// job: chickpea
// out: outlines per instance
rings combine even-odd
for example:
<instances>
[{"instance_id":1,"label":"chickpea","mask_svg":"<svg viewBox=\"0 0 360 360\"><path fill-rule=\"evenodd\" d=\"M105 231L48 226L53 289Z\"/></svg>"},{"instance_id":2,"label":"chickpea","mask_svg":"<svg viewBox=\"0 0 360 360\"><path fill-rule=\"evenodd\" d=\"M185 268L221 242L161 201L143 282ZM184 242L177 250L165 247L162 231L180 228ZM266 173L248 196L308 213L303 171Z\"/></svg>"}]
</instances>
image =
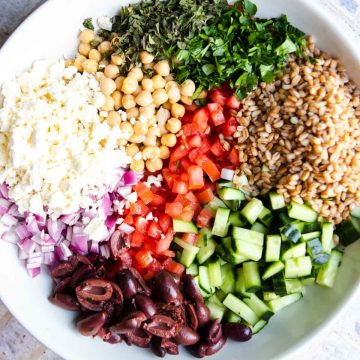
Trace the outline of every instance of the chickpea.
<instances>
[{"instance_id":1,"label":"chickpea","mask_svg":"<svg viewBox=\"0 0 360 360\"><path fill-rule=\"evenodd\" d=\"M154 65L154 69L157 73L158 74L165 77L166 75L167 77L170 73L170 69L169 62L166 60L161 60Z\"/></svg>"},{"instance_id":2,"label":"chickpea","mask_svg":"<svg viewBox=\"0 0 360 360\"><path fill-rule=\"evenodd\" d=\"M143 123L139 121L134 124L134 134L137 135L146 135L148 131L148 125L145 123Z\"/></svg>"},{"instance_id":3,"label":"chickpea","mask_svg":"<svg viewBox=\"0 0 360 360\"><path fill-rule=\"evenodd\" d=\"M132 158L133 158L135 154L136 154L140 151L138 146L135 144L131 144L127 146L126 151L127 155Z\"/></svg>"},{"instance_id":4,"label":"chickpea","mask_svg":"<svg viewBox=\"0 0 360 360\"><path fill-rule=\"evenodd\" d=\"M111 96L113 99L114 100L114 104L115 110L119 110L121 108L122 100L122 93L119 91L117 90L113 92Z\"/></svg>"},{"instance_id":5,"label":"chickpea","mask_svg":"<svg viewBox=\"0 0 360 360\"><path fill-rule=\"evenodd\" d=\"M129 71L128 75L129 77L133 77L139 82L143 79L143 75L144 77L142 70L140 69L142 68L134 67Z\"/></svg>"},{"instance_id":6,"label":"chickpea","mask_svg":"<svg viewBox=\"0 0 360 360\"><path fill-rule=\"evenodd\" d=\"M159 106L168 101L168 96L166 91L164 90L166 89L156 89L153 93L153 101L154 99L155 106L159 107Z\"/></svg>"},{"instance_id":7,"label":"chickpea","mask_svg":"<svg viewBox=\"0 0 360 360\"><path fill-rule=\"evenodd\" d=\"M156 75L151 79L153 83L153 88L156 89L160 89L165 87L166 83L165 79L161 76L160 75Z\"/></svg>"},{"instance_id":8,"label":"chickpea","mask_svg":"<svg viewBox=\"0 0 360 360\"><path fill-rule=\"evenodd\" d=\"M152 80L148 78L144 78L141 83L142 89L151 92L155 91L154 90L153 86L153 82Z\"/></svg>"},{"instance_id":9,"label":"chickpea","mask_svg":"<svg viewBox=\"0 0 360 360\"><path fill-rule=\"evenodd\" d=\"M66 59L65 62L65 67L74 66L74 64L75 60L73 59Z\"/></svg>"},{"instance_id":10,"label":"chickpea","mask_svg":"<svg viewBox=\"0 0 360 360\"><path fill-rule=\"evenodd\" d=\"M172 116L178 118L182 118L184 116L185 112L185 107L182 105L178 103L175 103L171 105L171 112Z\"/></svg>"},{"instance_id":11,"label":"chickpea","mask_svg":"<svg viewBox=\"0 0 360 360\"><path fill-rule=\"evenodd\" d=\"M142 155L144 160L151 159L155 159L160 157L160 150L158 147L154 146L145 146L142 151Z\"/></svg>"},{"instance_id":12,"label":"chickpea","mask_svg":"<svg viewBox=\"0 0 360 360\"><path fill-rule=\"evenodd\" d=\"M95 49L91 49L88 55L89 59L94 60L98 62L102 61L101 60L101 55L99 51Z\"/></svg>"},{"instance_id":13,"label":"chickpea","mask_svg":"<svg viewBox=\"0 0 360 360\"><path fill-rule=\"evenodd\" d=\"M109 61L105 59L102 59L99 63L99 68L104 69L105 69L108 64L109 66Z\"/></svg>"},{"instance_id":14,"label":"chickpea","mask_svg":"<svg viewBox=\"0 0 360 360\"><path fill-rule=\"evenodd\" d=\"M87 72L88 73L94 73L96 72L98 67L98 63L94 60L88 59L82 63L83 70Z\"/></svg>"},{"instance_id":15,"label":"chickpea","mask_svg":"<svg viewBox=\"0 0 360 360\"><path fill-rule=\"evenodd\" d=\"M161 124L161 123L165 124L165 123L170 117L170 111L162 107L157 111L156 118L157 122Z\"/></svg>"},{"instance_id":16,"label":"chickpea","mask_svg":"<svg viewBox=\"0 0 360 360\"><path fill-rule=\"evenodd\" d=\"M124 76L119 76L115 79L115 83L118 90L121 90L123 82L125 78Z\"/></svg>"},{"instance_id":17,"label":"chickpea","mask_svg":"<svg viewBox=\"0 0 360 360\"><path fill-rule=\"evenodd\" d=\"M166 125L166 129L170 132L176 134L179 130L180 132L181 126L182 124L180 120L175 118L171 118L167 121Z\"/></svg>"},{"instance_id":18,"label":"chickpea","mask_svg":"<svg viewBox=\"0 0 360 360\"><path fill-rule=\"evenodd\" d=\"M181 96L181 99L180 99L182 103L188 105L192 105L193 103L193 99L192 101L191 97L185 96Z\"/></svg>"},{"instance_id":19,"label":"chickpea","mask_svg":"<svg viewBox=\"0 0 360 360\"><path fill-rule=\"evenodd\" d=\"M194 94L195 90L195 84L192 80L188 79L189 80L186 80L182 83L180 88L181 94L181 95L190 97Z\"/></svg>"},{"instance_id":20,"label":"chickpea","mask_svg":"<svg viewBox=\"0 0 360 360\"><path fill-rule=\"evenodd\" d=\"M171 147L175 146L177 140L175 135L173 134L164 134L161 138L161 144L166 146Z\"/></svg>"},{"instance_id":21,"label":"chickpea","mask_svg":"<svg viewBox=\"0 0 360 360\"><path fill-rule=\"evenodd\" d=\"M144 141L144 145L149 146L156 146L157 144L157 138L154 136L149 136L148 133Z\"/></svg>"},{"instance_id":22,"label":"chickpea","mask_svg":"<svg viewBox=\"0 0 360 360\"><path fill-rule=\"evenodd\" d=\"M93 30L89 29L84 29L80 34L79 39L81 42L89 44L94 40L95 35Z\"/></svg>"},{"instance_id":23,"label":"chickpea","mask_svg":"<svg viewBox=\"0 0 360 360\"><path fill-rule=\"evenodd\" d=\"M122 107L126 109L126 110L132 108L136 106L136 104L134 96L129 94L127 94L122 97Z\"/></svg>"},{"instance_id":24,"label":"chickpea","mask_svg":"<svg viewBox=\"0 0 360 360\"><path fill-rule=\"evenodd\" d=\"M172 86L167 92L169 99L169 101L171 104L179 102L181 97L180 90L178 86Z\"/></svg>"},{"instance_id":25,"label":"chickpea","mask_svg":"<svg viewBox=\"0 0 360 360\"><path fill-rule=\"evenodd\" d=\"M125 60L123 55L116 54L112 54L111 56L111 60L112 64L117 65L118 65L118 66L123 64Z\"/></svg>"},{"instance_id":26,"label":"chickpea","mask_svg":"<svg viewBox=\"0 0 360 360\"><path fill-rule=\"evenodd\" d=\"M115 81L109 78L105 77L100 80L100 88L103 94L106 95L110 95L116 90L116 86Z\"/></svg>"},{"instance_id":27,"label":"chickpea","mask_svg":"<svg viewBox=\"0 0 360 360\"><path fill-rule=\"evenodd\" d=\"M134 132L133 126L128 122L121 122L120 124L120 128L123 134L124 138L128 140L129 139L133 136Z\"/></svg>"},{"instance_id":28,"label":"chickpea","mask_svg":"<svg viewBox=\"0 0 360 360\"><path fill-rule=\"evenodd\" d=\"M115 111L111 111L108 113L108 117L106 118L108 125L112 127L114 126L118 126L120 124L121 120L119 113Z\"/></svg>"},{"instance_id":29,"label":"chickpea","mask_svg":"<svg viewBox=\"0 0 360 360\"><path fill-rule=\"evenodd\" d=\"M129 140L131 140L129 141L133 143L137 143L139 144L144 142L145 136L143 135L137 135L135 134L131 136Z\"/></svg>"},{"instance_id":30,"label":"chickpea","mask_svg":"<svg viewBox=\"0 0 360 360\"><path fill-rule=\"evenodd\" d=\"M144 170L145 164L143 160L141 159L142 160L133 161L130 165L130 169L137 172L142 172Z\"/></svg>"},{"instance_id":31,"label":"chickpea","mask_svg":"<svg viewBox=\"0 0 360 360\"><path fill-rule=\"evenodd\" d=\"M149 53L146 51L141 51L140 54L140 61L145 65L149 64L154 60L154 56Z\"/></svg>"},{"instance_id":32,"label":"chickpea","mask_svg":"<svg viewBox=\"0 0 360 360\"><path fill-rule=\"evenodd\" d=\"M155 172L162 169L163 165L163 161L159 158L151 160L150 159L146 161L146 166L147 170L151 172Z\"/></svg>"},{"instance_id":33,"label":"chickpea","mask_svg":"<svg viewBox=\"0 0 360 360\"><path fill-rule=\"evenodd\" d=\"M141 86L138 86L138 87L132 95L135 97L140 94L140 93L142 90Z\"/></svg>"},{"instance_id":34,"label":"chickpea","mask_svg":"<svg viewBox=\"0 0 360 360\"><path fill-rule=\"evenodd\" d=\"M106 77L113 79L117 78L119 75L119 69L117 65L110 64L106 66L104 70L104 73Z\"/></svg>"},{"instance_id":35,"label":"chickpea","mask_svg":"<svg viewBox=\"0 0 360 360\"><path fill-rule=\"evenodd\" d=\"M86 57L80 54L78 54L75 59L74 62L74 66L77 67L78 71L81 72L83 71L83 67L82 64L86 59Z\"/></svg>"},{"instance_id":36,"label":"chickpea","mask_svg":"<svg viewBox=\"0 0 360 360\"><path fill-rule=\"evenodd\" d=\"M126 110L127 118L127 119L131 119L132 118L137 119L139 116L140 115L139 110L137 107L134 107Z\"/></svg>"},{"instance_id":37,"label":"chickpea","mask_svg":"<svg viewBox=\"0 0 360 360\"><path fill-rule=\"evenodd\" d=\"M136 96L135 100L138 105L142 106L146 106L150 105L153 101L153 100L152 96L150 92L145 90L143 90Z\"/></svg>"},{"instance_id":38,"label":"chickpea","mask_svg":"<svg viewBox=\"0 0 360 360\"><path fill-rule=\"evenodd\" d=\"M150 120L154 117L155 113L155 106L153 105L147 105L149 106L141 107L139 108L140 116L144 116L147 120Z\"/></svg>"},{"instance_id":39,"label":"chickpea","mask_svg":"<svg viewBox=\"0 0 360 360\"><path fill-rule=\"evenodd\" d=\"M91 48L90 44L81 42L80 43L78 47L78 52L82 55L86 56L87 57L91 49Z\"/></svg>"},{"instance_id":40,"label":"chickpea","mask_svg":"<svg viewBox=\"0 0 360 360\"><path fill-rule=\"evenodd\" d=\"M160 130L159 128L155 126L156 127L150 127L147 133L147 136L152 137L160 137Z\"/></svg>"},{"instance_id":41,"label":"chickpea","mask_svg":"<svg viewBox=\"0 0 360 360\"><path fill-rule=\"evenodd\" d=\"M117 144L119 146L123 146L127 145L128 141L125 139L118 139Z\"/></svg>"},{"instance_id":42,"label":"chickpea","mask_svg":"<svg viewBox=\"0 0 360 360\"><path fill-rule=\"evenodd\" d=\"M171 109L172 104L168 101L162 105L162 107L170 111Z\"/></svg>"},{"instance_id":43,"label":"chickpea","mask_svg":"<svg viewBox=\"0 0 360 360\"><path fill-rule=\"evenodd\" d=\"M161 145L160 148L160 157L161 159L165 159L169 158L170 154L169 148L167 146L163 145Z\"/></svg>"},{"instance_id":44,"label":"chickpea","mask_svg":"<svg viewBox=\"0 0 360 360\"><path fill-rule=\"evenodd\" d=\"M178 87L179 86L177 82L173 81L168 81L167 83L166 81L165 90L168 92L171 88L176 87Z\"/></svg>"},{"instance_id":45,"label":"chickpea","mask_svg":"<svg viewBox=\"0 0 360 360\"><path fill-rule=\"evenodd\" d=\"M167 81L174 81L174 78L172 74L171 74L165 77L166 82Z\"/></svg>"},{"instance_id":46,"label":"chickpea","mask_svg":"<svg viewBox=\"0 0 360 360\"><path fill-rule=\"evenodd\" d=\"M114 110L114 100L111 96L107 95L106 97L105 95L105 102L102 107L102 110L106 111L110 111Z\"/></svg>"},{"instance_id":47,"label":"chickpea","mask_svg":"<svg viewBox=\"0 0 360 360\"><path fill-rule=\"evenodd\" d=\"M104 41L100 43L97 48L100 53L103 54L111 50L111 43L108 41Z\"/></svg>"},{"instance_id":48,"label":"chickpea","mask_svg":"<svg viewBox=\"0 0 360 360\"><path fill-rule=\"evenodd\" d=\"M131 77L127 76L123 81L121 89L125 94L131 94L136 91L136 90L138 87L138 82L135 77Z\"/></svg>"},{"instance_id":49,"label":"chickpea","mask_svg":"<svg viewBox=\"0 0 360 360\"><path fill-rule=\"evenodd\" d=\"M96 80L100 83L101 80L105 78L105 74L104 76L103 72L99 71L97 72L96 72L95 76Z\"/></svg>"}]
</instances>

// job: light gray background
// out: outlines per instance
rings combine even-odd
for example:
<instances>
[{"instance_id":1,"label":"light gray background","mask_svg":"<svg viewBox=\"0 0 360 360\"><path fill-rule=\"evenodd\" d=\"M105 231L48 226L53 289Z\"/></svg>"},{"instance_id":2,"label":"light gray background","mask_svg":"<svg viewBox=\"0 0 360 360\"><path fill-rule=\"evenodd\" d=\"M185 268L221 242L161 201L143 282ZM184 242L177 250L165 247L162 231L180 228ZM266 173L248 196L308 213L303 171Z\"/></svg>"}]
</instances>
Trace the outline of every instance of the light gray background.
<instances>
[{"instance_id":1,"label":"light gray background","mask_svg":"<svg viewBox=\"0 0 360 360\"><path fill-rule=\"evenodd\" d=\"M293 360L316 360L356 360L360 359L360 298L359 298L340 321L327 331L321 339L310 347L305 353L299 354L298 358ZM56 355L41 344L28 333L11 315L0 301L0 360L62 360ZM13 30L18 26L25 17L46 0L0 0L0 47ZM335 13L340 21L353 32L354 36L360 47L360 0L313 0L320 2L327 8ZM19 50L19 56L27 56L20 48Z\"/></svg>"}]
</instances>

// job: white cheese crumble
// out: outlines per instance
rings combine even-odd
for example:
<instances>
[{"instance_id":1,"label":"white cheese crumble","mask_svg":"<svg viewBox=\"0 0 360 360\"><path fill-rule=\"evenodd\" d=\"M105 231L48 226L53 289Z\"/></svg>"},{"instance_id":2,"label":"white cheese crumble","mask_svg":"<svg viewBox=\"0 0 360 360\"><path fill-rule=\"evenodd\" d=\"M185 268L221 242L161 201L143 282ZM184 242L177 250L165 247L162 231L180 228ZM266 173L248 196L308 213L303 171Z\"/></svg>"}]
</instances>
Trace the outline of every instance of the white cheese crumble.
<instances>
[{"instance_id":1,"label":"white cheese crumble","mask_svg":"<svg viewBox=\"0 0 360 360\"><path fill-rule=\"evenodd\" d=\"M119 149L117 143L121 135L119 127L110 128L106 122L101 122L99 111L104 102L104 97L94 76L86 73L81 74L73 67L65 68L64 61L54 61L44 60L35 63L30 71L17 75L15 79L5 82L2 89L3 104L0 110L0 183L5 182L10 186L9 195L18 204L20 212L29 211L39 214L45 210L54 218L60 215L78 211L80 207L85 208L94 202L94 197L99 198L114 187L119 179L118 168L132 162L123 149Z\"/></svg>"},{"instance_id":2,"label":"white cheese crumble","mask_svg":"<svg viewBox=\"0 0 360 360\"><path fill-rule=\"evenodd\" d=\"M97 19L98 26L102 29L109 31L113 30L112 29L112 23L111 19L107 16L102 16Z\"/></svg>"},{"instance_id":3,"label":"white cheese crumble","mask_svg":"<svg viewBox=\"0 0 360 360\"><path fill-rule=\"evenodd\" d=\"M147 180L144 183L149 189L153 183L156 187L161 187L161 183L163 180L163 178L161 174L159 174L156 176L152 175L148 176Z\"/></svg>"}]
</instances>

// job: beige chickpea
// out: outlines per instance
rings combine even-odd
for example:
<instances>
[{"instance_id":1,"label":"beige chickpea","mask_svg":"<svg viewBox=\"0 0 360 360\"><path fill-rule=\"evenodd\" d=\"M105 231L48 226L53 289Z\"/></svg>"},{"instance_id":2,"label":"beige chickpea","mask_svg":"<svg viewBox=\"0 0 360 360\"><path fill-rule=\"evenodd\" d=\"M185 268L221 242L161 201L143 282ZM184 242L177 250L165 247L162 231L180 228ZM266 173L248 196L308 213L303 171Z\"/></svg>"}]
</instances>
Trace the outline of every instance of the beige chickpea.
<instances>
[{"instance_id":1,"label":"beige chickpea","mask_svg":"<svg viewBox=\"0 0 360 360\"><path fill-rule=\"evenodd\" d=\"M118 126L120 124L121 120L119 113L115 111L111 111L108 113L108 117L106 118L108 125L112 127L114 126Z\"/></svg>"},{"instance_id":2,"label":"beige chickpea","mask_svg":"<svg viewBox=\"0 0 360 360\"><path fill-rule=\"evenodd\" d=\"M86 57L80 54L78 54L75 59L74 62L74 66L77 67L78 71L82 72L83 70L82 64L86 59Z\"/></svg>"},{"instance_id":3,"label":"beige chickpea","mask_svg":"<svg viewBox=\"0 0 360 360\"><path fill-rule=\"evenodd\" d=\"M185 96L182 95L180 99L183 104L188 105L192 105L193 103L193 99L192 101L191 97Z\"/></svg>"},{"instance_id":4,"label":"beige chickpea","mask_svg":"<svg viewBox=\"0 0 360 360\"><path fill-rule=\"evenodd\" d=\"M118 139L117 144L119 146L123 146L127 145L128 141L125 139Z\"/></svg>"},{"instance_id":5,"label":"beige chickpea","mask_svg":"<svg viewBox=\"0 0 360 360\"><path fill-rule=\"evenodd\" d=\"M169 101L171 104L179 102L181 97L180 90L178 86L172 86L167 92L169 99Z\"/></svg>"},{"instance_id":6,"label":"beige chickpea","mask_svg":"<svg viewBox=\"0 0 360 360\"><path fill-rule=\"evenodd\" d=\"M155 91L154 90L153 86L153 82L152 80L148 78L144 78L141 83L142 89L151 92Z\"/></svg>"},{"instance_id":7,"label":"beige chickpea","mask_svg":"<svg viewBox=\"0 0 360 360\"><path fill-rule=\"evenodd\" d=\"M134 96L130 94L125 94L127 95L123 95L122 100L122 107L126 109L128 109L132 108L136 106L136 104Z\"/></svg>"},{"instance_id":8,"label":"beige chickpea","mask_svg":"<svg viewBox=\"0 0 360 360\"><path fill-rule=\"evenodd\" d=\"M179 131L180 131L182 123L181 122L179 119L173 117L168 120L166 124L166 129L170 132L175 134Z\"/></svg>"},{"instance_id":9,"label":"beige chickpea","mask_svg":"<svg viewBox=\"0 0 360 360\"><path fill-rule=\"evenodd\" d=\"M117 54L112 54L111 56L111 60L112 64L116 65L118 66L123 64L125 60L123 55Z\"/></svg>"},{"instance_id":10,"label":"beige chickpea","mask_svg":"<svg viewBox=\"0 0 360 360\"><path fill-rule=\"evenodd\" d=\"M131 144L126 147L126 152L129 157L133 158L135 154L136 154L140 151L138 146L135 144Z\"/></svg>"},{"instance_id":11,"label":"beige chickpea","mask_svg":"<svg viewBox=\"0 0 360 360\"><path fill-rule=\"evenodd\" d=\"M137 135L135 134L131 136L129 140L130 142L140 144L144 142L145 138L145 136L143 135Z\"/></svg>"},{"instance_id":12,"label":"beige chickpea","mask_svg":"<svg viewBox=\"0 0 360 360\"><path fill-rule=\"evenodd\" d=\"M97 72L96 72L95 76L96 80L100 83L100 82L104 77L105 79L105 74L104 76L103 72L99 71Z\"/></svg>"},{"instance_id":13,"label":"beige chickpea","mask_svg":"<svg viewBox=\"0 0 360 360\"><path fill-rule=\"evenodd\" d=\"M110 64L106 66L104 70L104 75L109 78L114 79L118 77L119 75L119 70L118 66L113 64Z\"/></svg>"},{"instance_id":14,"label":"beige chickpea","mask_svg":"<svg viewBox=\"0 0 360 360\"><path fill-rule=\"evenodd\" d=\"M158 89L164 88L166 84L166 83L165 79L161 76L160 75L156 75L152 77L153 87L155 90Z\"/></svg>"},{"instance_id":15,"label":"beige chickpea","mask_svg":"<svg viewBox=\"0 0 360 360\"><path fill-rule=\"evenodd\" d=\"M108 41L105 41L101 42L98 46L98 48L97 48L100 53L103 54L111 50L111 43Z\"/></svg>"},{"instance_id":16,"label":"beige chickpea","mask_svg":"<svg viewBox=\"0 0 360 360\"><path fill-rule=\"evenodd\" d=\"M122 93L119 91L117 90L113 92L111 96L113 98L114 102L114 106L115 110L119 110L121 108L122 102Z\"/></svg>"},{"instance_id":17,"label":"beige chickpea","mask_svg":"<svg viewBox=\"0 0 360 360\"><path fill-rule=\"evenodd\" d=\"M144 116L147 120L151 120L154 117L155 113L155 106L153 105L148 105L150 106L141 107L139 108L140 116Z\"/></svg>"},{"instance_id":18,"label":"beige chickpea","mask_svg":"<svg viewBox=\"0 0 360 360\"><path fill-rule=\"evenodd\" d=\"M161 144L166 146L171 147L175 146L177 140L175 135L173 134L164 134L161 138Z\"/></svg>"},{"instance_id":19,"label":"beige chickpea","mask_svg":"<svg viewBox=\"0 0 360 360\"><path fill-rule=\"evenodd\" d=\"M145 90L142 90L136 97L135 99L136 103L140 106L146 106L150 105L153 101L153 98L150 92Z\"/></svg>"},{"instance_id":20,"label":"beige chickpea","mask_svg":"<svg viewBox=\"0 0 360 360\"><path fill-rule=\"evenodd\" d=\"M166 60L161 60L154 65L154 69L157 73L158 74L165 77L166 75L167 77L170 73L170 66L168 61Z\"/></svg>"},{"instance_id":21,"label":"beige chickpea","mask_svg":"<svg viewBox=\"0 0 360 360\"><path fill-rule=\"evenodd\" d=\"M145 166L145 164L143 160L141 158L140 160L134 161L130 164L130 169L137 172L142 172L144 170Z\"/></svg>"},{"instance_id":22,"label":"beige chickpea","mask_svg":"<svg viewBox=\"0 0 360 360\"><path fill-rule=\"evenodd\" d=\"M188 79L183 82L180 87L181 95L190 97L194 94L195 90L195 84L192 80Z\"/></svg>"},{"instance_id":23,"label":"beige chickpea","mask_svg":"<svg viewBox=\"0 0 360 360\"><path fill-rule=\"evenodd\" d=\"M170 112L169 110L162 107L157 111L156 115L156 119L159 124L165 124L165 123L169 118L170 120Z\"/></svg>"},{"instance_id":24,"label":"beige chickpea","mask_svg":"<svg viewBox=\"0 0 360 360\"><path fill-rule=\"evenodd\" d=\"M100 80L100 88L103 94L106 95L110 95L116 90L116 86L115 81L109 78L105 77Z\"/></svg>"},{"instance_id":25,"label":"beige chickpea","mask_svg":"<svg viewBox=\"0 0 360 360\"><path fill-rule=\"evenodd\" d=\"M127 119L131 119L132 118L137 119L139 116L140 115L139 110L137 107L134 107L126 110L127 118Z\"/></svg>"},{"instance_id":26,"label":"beige chickpea","mask_svg":"<svg viewBox=\"0 0 360 360\"><path fill-rule=\"evenodd\" d=\"M110 111L114 110L114 100L111 96L107 95L106 97L105 95L105 101L102 107L102 110L106 111Z\"/></svg>"},{"instance_id":27,"label":"beige chickpea","mask_svg":"<svg viewBox=\"0 0 360 360\"><path fill-rule=\"evenodd\" d=\"M149 146L156 146L157 144L157 137L155 136L150 136L147 134L145 139L144 141L144 145Z\"/></svg>"},{"instance_id":28,"label":"beige chickpea","mask_svg":"<svg viewBox=\"0 0 360 360\"><path fill-rule=\"evenodd\" d=\"M115 79L115 83L118 90L121 90L123 82L125 78L124 76L119 76Z\"/></svg>"},{"instance_id":29,"label":"beige chickpea","mask_svg":"<svg viewBox=\"0 0 360 360\"><path fill-rule=\"evenodd\" d=\"M101 60L101 55L99 51L95 49L91 49L88 55L89 59L94 60L98 62L102 61Z\"/></svg>"},{"instance_id":30,"label":"beige chickpea","mask_svg":"<svg viewBox=\"0 0 360 360\"><path fill-rule=\"evenodd\" d=\"M127 76L123 81L121 89L125 94L131 94L137 90L138 86L138 82L135 77L131 77Z\"/></svg>"},{"instance_id":31,"label":"beige chickpea","mask_svg":"<svg viewBox=\"0 0 360 360\"><path fill-rule=\"evenodd\" d=\"M153 146L145 146L142 151L142 155L144 160L151 159L155 159L160 157L160 151L159 147Z\"/></svg>"},{"instance_id":32,"label":"beige chickpea","mask_svg":"<svg viewBox=\"0 0 360 360\"><path fill-rule=\"evenodd\" d=\"M148 125L145 123L139 121L134 124L134 134L137 135L146 135L148 131Z\"/></svg>"},{"instance_id":33,"label":"beige chickpea","mask_svg":"<svg viewBox=\"0 0 360 360\"><path fill-rule=\"evenodd\" d=\"M168 101L162 105L162 107L170 111L171 109L172 104Z\"/></svg>"},{"instance_id":34,"label":"beige chickpea","mask_svg":"<svg viewBox=\"0 0 360 360\"><path fill-rule=\"evenodd\" d=\"M134 92L132 95L135 97L140 94L140 93L142 90L141 86L138 86L138 87Z\"/></svg>"},{"instance_id":35,"label":"beige chickpea","mask_svg":"<svg viewBox=\"0 0 360 360\"><path fill-rule=\"evenodd\" d=\"M129 77L133 77L139 82L143 79L143 75L144 77L142 70L140 69L142 68L134 67L129 71L128 76Z\"/></svg>"},{"instance_id":36,"label":"beige chickpea","mask_svg":"<svg viewBox=\"0 0 360 360\"><path fill-rule=\"evenodd\" d=\"M74 66L74 64L75 60L73 59L66 59L65 62L65 67Z\"/></svg>"},{"instance_id":37,"label":"beige chickpea","mask_svg":"<svg viewBox=\"0 0 360 360\"><path fill-rule=\"evenodd\" d=\"M97 71L98 67L98 65L97 61L90 59L86 59L82 64L83 70L87 72L88 73L95 73Z\"/></svg>"},{"instance_id":38,"label":"beige chickpea","mask_svg":"<svg viewBox=\"0 0 360 360\"><path fill-rule=\"evenodd\" d=\"M157 126L153 126L151 127L150 127L147 133L147 136L154 137L160 137L160 131L158 127Z\"/></svg>"},{"instance_id":39,"label":"beige chickpea","mask_svg":"<svg viewBox=\"0 0 360 360\"><path fill-rule=\"evenodd\" d=\"M153 93L153 98L155 105L156 106L158 107L168 101L168 96L166 91L164 90L166 89L156 89Z\"/></svg>"},{"instance_id":40,"label":"beige chickpea","mask_svg":"<svg viewBox=\"0 0 360 360\"><path fill-rule=\"evenodd\" d=\"M166 82L167 81L174 81L174 78L172 74L171 74L165 77Z\"/></svg>"},{"instance_id":41,"label":"beige chickpea","mask_svg":"<svg viewBox=\"0 0 360 360\"><path fill-rule=\"evenodd\" d=\"M161 170L163 166L163 161L159 158L151 160L150 159L146 161L146 166L147 170L151 172L155 172Z\"/></svg>"},{"instance_id":42,"label":"beige chickpea","mask_svg":"<svg viewBox=\"0 0 360 360\"><path fill-rule=\"evenodd\" d=\"M141 51L140 54L140 61L145 65L149 64L154 60L154 56L146 51Z\"/></svg>"},{"instance_id":43,"label":"beige chickpea","mask_svg":"<svg viewBox=\"0 0 360 360\"><path fill-rule=\"evenodd\" d=\"M179 86L177 82L175 81L167 81L165 86L165 90L168 92L171 88L176 87L178 87Z\"/></svg>"},{"instance_id":44,"label":"beige chickpea","mask_svg":"<svg viewBox=\"0 0 360 360\"><path fill-rule=\"evenodd\" d=\"M182 105L178 103L175 103L171 105L171 112L172 116L178 118L182 118L184 116L185 112L185 107Z\"/></svg>"},{"instance_id":45,"label":"beige chickpea","mask_svg":"<svg viewBox=\"0 0 360 360\"><path fill-rule=\"evenodd\" d=\"M134 135L134 130L132 124L128 122L121 122L120 124L120 128L123 134L124 138L128 140L129 139Z\"/></svg>"},{"instance_id":46,"label":"beige chickpea","mask_svg":"<svg viewBox=\"0 0 360 360\"><path fill-rule=\"evenodd\" d=\"M78 47L78 52L82 55L86 57L88 56L91 49L91 47L89 43L80 42L79 46Z\"/></svg>"},{"instance_id":47,"label":"beige chickpea","mask_svg":"<svg viewBox=\"0 0 360 360\"><path fill-rule=\"evenodd\" d=\"M170 154L170 151L168 147L164 145L161 145L160 148L160 157L161 159L165 159L169 158Z\"/></svg>"},{"instance_id":48,"label":"beige chickpea","mask_svg":"<svg viewBox=\"0 0 360 360\"><path fill-rule=\"evenodd\" d=\"M95 35L93 30L89 29L84 29L80 34L79 39L81 42L89 44L94 40Z\"/></svg>"},{"instance_id":49,"label":"beige chickpea","mask_svg":"<svg viewBox=\"0 0 360 360\"><path fill-rule=\"evenodd\" d=\"M99 68L101 69L105 69L106 66L109 65L109 61L105 59L102 59L99 63Z\"/></svg>"}]
</instances>

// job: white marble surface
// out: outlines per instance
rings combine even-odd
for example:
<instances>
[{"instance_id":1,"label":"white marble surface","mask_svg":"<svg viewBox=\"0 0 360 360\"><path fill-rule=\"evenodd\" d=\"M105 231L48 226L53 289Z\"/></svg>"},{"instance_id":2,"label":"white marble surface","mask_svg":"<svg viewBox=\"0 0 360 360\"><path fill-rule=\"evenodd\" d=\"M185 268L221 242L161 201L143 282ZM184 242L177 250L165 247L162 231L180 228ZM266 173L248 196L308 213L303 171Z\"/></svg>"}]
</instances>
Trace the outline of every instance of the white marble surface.
<instances>
[{"instance_id":1,"label":"white marble surface","mask_svg":"<svg viewBox=\"0 0 360 360\"><path fill-rule=\"evenodd\" d=\"M360 294L353 304L339 321L325 331L323 335L306 349L298 353L295 360L360 360ZM62 360L58 356L41 344L26 331L10 314L0 301L0 360ZM0 0L0 46L21 21L26 16L45 0ZM360 47L360 0L313 0L320 2L324 7L336 14L337 19L343 23L346 30L351 32L354 39Z\"/></svg>"}]
</instances>

